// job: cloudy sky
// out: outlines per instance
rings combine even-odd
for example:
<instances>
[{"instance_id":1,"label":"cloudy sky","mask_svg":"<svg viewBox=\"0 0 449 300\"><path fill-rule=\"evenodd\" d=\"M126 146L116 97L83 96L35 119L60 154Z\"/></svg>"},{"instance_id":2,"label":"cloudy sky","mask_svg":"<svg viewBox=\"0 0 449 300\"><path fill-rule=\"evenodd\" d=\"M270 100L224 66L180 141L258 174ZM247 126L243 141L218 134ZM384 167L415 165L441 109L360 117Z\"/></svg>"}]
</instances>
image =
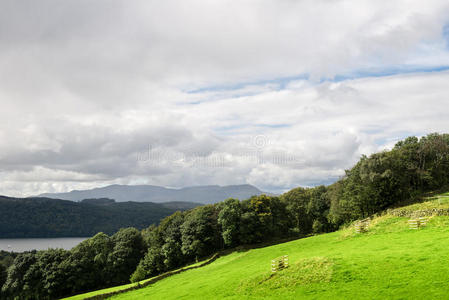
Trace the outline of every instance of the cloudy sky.
<instances>
[{"instance_id":1,"label":"cloudy sky","mask_svg":"<svg viewBox=\"0 0 449 300\"><path fill-rule=\"evenodd\" d=\"M332 183L363 155L390 148L397 141L407 136L449 131L449 2L445 0L350 1L336 0L208 1L94 0L0 0L0 195L25 196L48 192L59 192L113 184L151 184L172 187L213 184L252 184L266 191L280 192L293 187Z\"/></svg>"}]
</instances>

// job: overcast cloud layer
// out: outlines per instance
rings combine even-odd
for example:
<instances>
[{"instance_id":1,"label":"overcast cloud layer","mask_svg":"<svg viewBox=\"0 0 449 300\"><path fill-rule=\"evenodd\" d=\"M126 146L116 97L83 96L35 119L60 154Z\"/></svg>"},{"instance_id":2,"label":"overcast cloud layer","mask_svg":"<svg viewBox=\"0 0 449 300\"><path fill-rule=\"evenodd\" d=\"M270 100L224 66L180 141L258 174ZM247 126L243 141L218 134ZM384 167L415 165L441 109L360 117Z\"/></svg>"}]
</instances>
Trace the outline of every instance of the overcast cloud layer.
<instances>
[{"instance_id":1,"label":"overcast cloud layer","mask_svg":"<svg viewBox=\"0 0 449 300\"><path fill-rule=\"evenodd\" d=\"M361 156L392 147L396 141L407 136L449 131L449 4L448 0L408 1L319 0L299 1L173 1L1 0L0 6L0 194L25 196L46 192L60 192L117 183L126 184L152 184L173 187L213 184L223 185L249 183L267 191L280 192L293 187L332 183L345 173Z\"/></svg>"}]
</instances>

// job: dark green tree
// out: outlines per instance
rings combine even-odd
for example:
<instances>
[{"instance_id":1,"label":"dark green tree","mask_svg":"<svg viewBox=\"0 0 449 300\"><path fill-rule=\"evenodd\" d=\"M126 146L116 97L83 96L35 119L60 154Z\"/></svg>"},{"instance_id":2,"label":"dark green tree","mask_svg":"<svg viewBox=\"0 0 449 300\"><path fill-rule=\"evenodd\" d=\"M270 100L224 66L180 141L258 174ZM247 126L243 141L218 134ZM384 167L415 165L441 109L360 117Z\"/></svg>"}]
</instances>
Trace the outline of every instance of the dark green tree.
<instances>
[{"instance_id":1,"label":"dark green tree","mask_svg":"<svg viewBox=\"0 0 449 300\"><path fill-rule=\"evenodd\" d=\"M230 198L226 200L220 204L220 211L218 217L218 223L221 227L222 233L222 237L225 245L229 247L234 246L239 244L240 228L240 221L242 213L242 208L239 200Z\"/></svg>"},{"instance_id":2,"label":"dark green tree","mask_svg":"<svg viewBox=\"0 0 449 300\"><path fill-rule=\"evenodd\" d=\"M62 263L62 266L70 275L67 281L71 283L72 289L71 293L86 291L108 286L114 281L109 272L108 259L109 254L112 252L114 246L110 237L103 233L99 233L93 237L82 242L71 250L70 256ZM98 276L98 274L102 274L102 276Z\"/></svg>"},{"instance_id":3,"label":"dark green tree","mask_svg":"<svg viewBox=\"0 0 449 300\"><path fill-rule=\"evenodd\" d=\"M271 199L266 195L261 195L259 196L255 196L250 198L250 208L256 215L258 219L259 224L258 225L258 232L256 233L260 238L261 240L265 240L269 239L269 235L271 235L273 231L273 216L271 208Z\"/></svg>"},{"instance_id":4,"label":"dark green tree","mask_svg":"<svg viewBox=\"0 0 449 300\"><path fill-rule=\"evenodd\" d=\"M46 251L39 251L37 254L37 262L30 270L34 267L37 275L40 279L39 290L39 295L44 295L50 299L54 299L69 295L71 291L68 286L67 281L68 275L62 264L69 256L70 252L63 249L50 249Z\"/></svg>"},{"instance_id":5,"label":"dark green tree","mask_svg":"<svg viewBox=\"0 0 449 300\"><path fill-rule=\"evenodd\" d=\"M2 288L2 294L8 297L27 300L28 299L35 299L39 297L39 295L37 295L38 287L40 283L40 277L36 278L34 270L33 266L35 265L37 261L36 252L28 252L20 254L16 257L12 266L8 270L7 274L7 278ZM31 267L33 270L30 271Z\"/></svg>"},{"instance_id":6,"label":"dark green tree","mask_svg":"<svg viewBox=\"0 0 449 300\"><path fill-rule=\"evenodd\" d=\"M312 225L313 221L311 217L308 213L310 198L310 194L307 189L299 187L286 193L281 196L282 201L284 202L291 217L294 222L295 231L304 234L310 233L312 229Z\"/></svg>"},{"instance_id":7,"label":"dark green tree","mask_svg":"<svg viewBox=\"0 0 449 300\"><path fill-rule=\"evenodd\" d=\"M182 240L181 227L184 222L184 216L182 212L177 212L172 215L164 219L159 226L161 231L163 243L161 249L162 253L164 257L164 263L167 269L173 269L178 267L185 263L185 258L182 252Z\"/></svg>"},{"instance_id":8,"label":"dark green tree","mask_svg":"<svg viewBox=\"0 0 449 300\"><path fill-rule=\"evenodd\" d=\"M272 223L270 229L271 238L275 238L287 236L291 227L292 227L293 221L289 218L289 214L286 206L279 197L269 197L269 204L272 217Z\"/></svg>"},{"instance_id":9,"label":"dark green tree","mask_svg":"<svg viewBox=\"0 0 449 300\"><path fill-rule=\"evenodd\" d=\"M111 237L111 240L114 245L112 251L108 254L107 261L107 267L112 284L120 284L128 282L131 275L135 270L140 261L144 256L146 248L140 231L134 228L126 228L120 230Z\"/></svg>"},{"instance_id":10,"label":"dark green tree","mask_svg":"<svg viewBox=\"0 0 449 300\"><path fill-rule=\"evenodd\" d=\"M330 203L329 199L326 195L327 190L325 186L322 185L308 190L310 197L309 203L307 209L307 213L313 220L312 229L313 233L317 233L331 231L332 227L328 220L329 211L330 207Z\"/></svg>"},{"instance_id":11,"label":"dark green tree","mask_svg":"<svg viewBox=\"0 0 449 300\"><path fill-rule=\"evenodd\" d=\"M263 236L259 229L259 219L254 211L246 211L242 213L240 224L240 230L239 239L242 244L251 244L263 241Z\"/></svg>"},{"instance_id":12,"label":"dark green tree","mask_svg":"<svg viewBox=\"0 0 449 300\"><path fill-rule=\"evenodd\" d=\"M187 213L185 217L185 220L181 227L182 239L182 251L188 258L197 260L210 254L219 249L221 240L221 235L219 231L219 227L217 221L218 217L218 213L216 209L213 205L206 205L194 209Z\"/></svg>"},{"instance_id":13,"label":"dark green tree","mask_svg":"<svg viewBox=\"0 0 449 300\"><path fill-rule=\"evenodd\" d=\"M6 267L2 264L0 264L0 291L1 293L1 289L7 278L7 271Z\"/></svg>"},{"instance_id":14,"label":"dark green tree","mask_svg":"<svg viewBox=\"0 0 449 300\"><path fill-rule=\"evenodd\" d=\"M137 282L145 279L162 273L167 270L164 264L164 256L160 248L150 247L148 251L143 258L139 263L136 269L130 278L130 282Z\"/></svg>"}]
</instances>

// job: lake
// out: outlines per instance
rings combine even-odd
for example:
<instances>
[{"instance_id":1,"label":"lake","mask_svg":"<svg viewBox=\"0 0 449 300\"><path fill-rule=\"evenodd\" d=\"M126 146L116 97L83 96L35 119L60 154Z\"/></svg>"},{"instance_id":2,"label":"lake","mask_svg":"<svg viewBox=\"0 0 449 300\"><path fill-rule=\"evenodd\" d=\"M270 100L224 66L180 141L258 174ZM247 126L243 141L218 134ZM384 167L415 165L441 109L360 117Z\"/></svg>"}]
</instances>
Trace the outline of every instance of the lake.
<instances>
[{"instance_id":1,"label":"lake","mask_svg":"<svg viewBox=\"0 0 449 300\"><path fill-rule=\"evenodd\" d=\"M49 248L61 248L69 250L83 241L87 239L86 237L80 237L78 238L31 238L9 239L0 239L0 250L8 251L21 252L33 250L46 250Z\"/></svg>"}]
</instances>

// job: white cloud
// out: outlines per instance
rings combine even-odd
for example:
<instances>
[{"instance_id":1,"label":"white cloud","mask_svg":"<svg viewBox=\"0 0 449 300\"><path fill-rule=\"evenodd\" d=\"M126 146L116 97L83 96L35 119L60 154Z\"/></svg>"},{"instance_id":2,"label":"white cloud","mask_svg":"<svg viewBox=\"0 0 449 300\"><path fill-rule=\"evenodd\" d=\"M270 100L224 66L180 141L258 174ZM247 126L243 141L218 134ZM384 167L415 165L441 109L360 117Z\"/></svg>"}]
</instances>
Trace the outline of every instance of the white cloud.
<instances>
[{"instance_id":1,"label":"white cloud","mask_svg":"<svg viewBox=\"0 0 449 300\"><path fill-rule=\"evenodd\" d=\"M0 6L0 193L18 195L92 187L112 183L146 183L170 186L252 183L263 189L278 191L300 185L311 185L334 181L362 155L393 146L395 141L408 135L448 131L448 72L400 74L399 70L421 70L448 66L449 52L442 31L449 18L449 4L444 0L379 2L367 1L223 1L95 1L23 1L5 0ZM136 158L150 146L159 154L156 162L140 161ZM357 78L362 73L399 73L393 76ZM357 79L319 81L324 78L348 74Z\"/></svg>"}]
</instances>

